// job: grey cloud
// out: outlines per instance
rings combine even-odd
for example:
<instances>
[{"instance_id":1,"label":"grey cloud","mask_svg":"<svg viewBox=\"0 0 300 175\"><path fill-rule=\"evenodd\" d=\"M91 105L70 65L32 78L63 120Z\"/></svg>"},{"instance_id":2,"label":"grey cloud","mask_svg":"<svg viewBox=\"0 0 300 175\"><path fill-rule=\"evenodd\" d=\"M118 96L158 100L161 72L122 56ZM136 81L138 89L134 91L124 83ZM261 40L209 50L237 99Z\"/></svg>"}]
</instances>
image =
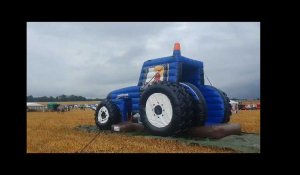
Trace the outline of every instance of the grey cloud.
<instances>
[{"instance_id":1,"label":"grey cloud","mask_svg":"<svg viewBox=\"0 0 300 175\"><path fill-rule=\"evenodd\" d=\"M101 23L39 23L29 22L27 26L27 94L35 96L68 94L73 94L91 97L105 97L111 90L137 84L141 67L145 60L172 55L173 43L179 40L183 56L203 61L205 71L214 85L223 90L231 97L248 98L256 98L260 96L260 23L254 23L139 23L109 23L105 22Z\"/></svg>"}]
</instances>

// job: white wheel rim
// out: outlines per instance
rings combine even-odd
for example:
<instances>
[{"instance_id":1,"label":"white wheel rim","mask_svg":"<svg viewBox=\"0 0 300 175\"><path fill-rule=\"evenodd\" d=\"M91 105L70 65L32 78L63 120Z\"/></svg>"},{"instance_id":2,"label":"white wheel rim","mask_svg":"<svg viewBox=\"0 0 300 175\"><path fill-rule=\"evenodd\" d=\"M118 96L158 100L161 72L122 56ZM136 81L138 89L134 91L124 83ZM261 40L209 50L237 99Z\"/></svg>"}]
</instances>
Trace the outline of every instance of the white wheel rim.
<instances>
[{"instance_id":1,"label":"white wheel rim","mask_svg":"<svg viewBox=\"0 0 300 175\"><path fill-rule=\"evenodd\" d=\"M159 93L155 93L151 95L150 95L147 100L146 103L146 116L149 122L154 126L160 128L167 126L171 121L173 115L172 106L170 100L165 94Z\"/></svg>"},{"instance_id":2,"label":"white wheel rim","mask_svg":"<svg viewBox=\"0 0 300 175\"><path fill-rule=\"evenodd\" d=\"M109 115L108 109L104 106L102 107L101 107L98 113L98 121L102 124L106 123L108 121Z\"/></svg>"}]
</instances>

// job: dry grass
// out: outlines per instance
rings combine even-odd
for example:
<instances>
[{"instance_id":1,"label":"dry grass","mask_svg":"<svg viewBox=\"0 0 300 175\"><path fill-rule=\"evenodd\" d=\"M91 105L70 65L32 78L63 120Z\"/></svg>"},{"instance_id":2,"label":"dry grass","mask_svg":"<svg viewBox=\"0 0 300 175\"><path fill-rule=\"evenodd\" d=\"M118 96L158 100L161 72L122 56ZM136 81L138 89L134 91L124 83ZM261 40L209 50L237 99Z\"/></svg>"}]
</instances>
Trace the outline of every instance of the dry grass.
<instances>
[{"instance_id":1,"label":"dry grass","mask_svg":"<svg viewBox=\"0 0 300 175\"><path fill-rule=\"evenodd\" d=\"M66 112L63 114L59 114L55 112L27 112L27 153L73 153L79 150L95 136L95 133L90 133L74 130L74 127L81 125L94 125L94 111L90 110L83 111L81 110L72 110L74 111ZM233 152L232 150L219 148L199 146L187 145L171 140L166 140L150 138L146 138L141 136L130 136L119 133L102 132L91 145L90 145L82 152L103 153L228 153ZM253 110L251 111L241 111L237 114L233 114L231 122L234 123L240 123L242 126L242 131L260 133L260 110Z\"/></svg>"},{"instance_id":2,"label":"dry grass","mask_svg":"<svg viewBox=\"0 0 300 175\"><path fill-rule=\"evenodd\" d=\"M260 103L260 100L250 100L246 101L244 101L241 103L245 105L252 104L256 104Z\"/></svg>"},{"instance_id":3,"label":"dry grass","mask_svg":"<svg viewBox=\"0 0 300 175\"><path fill-rule=\"evenodd\" d=\"M95 136L95 133L88 133L74 130L74 126L89 124L94 124L93 116L94 112L90 110L83 111L79 110L72 110L74 111L67 112L63 114L59 114L55 112L27 112L27 153L73 153L79 150ZM186 145L175 141L150 138L145 138L141 136L130 136L123 134L102 132L91 145L86 148L83 152L104 153L222 153L229 153L234 151L227 149L198 146Z\"/></svg>"},{"instance_id":4,"label":"dry grass","mask_svg":"<svg viewBox=\"0 0 300 175\"><path fill-rule=\"evenodd\" d=\"M252 133L260 133L260 110L240 110L237 114L233 114L231 117L231 123L237 123L241 124L242 130L243 132Z\"/></svg>"}]
</instances>

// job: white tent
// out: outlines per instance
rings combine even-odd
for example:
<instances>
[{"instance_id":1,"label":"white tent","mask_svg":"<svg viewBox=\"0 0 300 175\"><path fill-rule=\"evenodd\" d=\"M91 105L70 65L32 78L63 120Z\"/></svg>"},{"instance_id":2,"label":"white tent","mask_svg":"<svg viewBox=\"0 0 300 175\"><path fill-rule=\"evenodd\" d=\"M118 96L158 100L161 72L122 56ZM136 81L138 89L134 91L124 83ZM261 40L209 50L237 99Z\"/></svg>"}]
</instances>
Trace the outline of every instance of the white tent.
<instances>
[{"instance_id":1,"label":"white tent","mask_svg":"<svg viewBox=\"0 0 300 175\"><path fill-rule=\"evenodd\" d=\"M232 113L237 113L238 111L238 105L239 103L235 101L231 100L230 99L230 103L232 107L232 110L231 108Z\"/></svg>"},{"instance_id":2,"label":"white tent","mask_svg":"<svg viewBox=\"0 0 300 175\"><path fill-rule=\"evenodd\" d=\"M44 111L45 110L45 106L41 104L37 103L35 103L27 102L27 110L34 111L40 110Z\"/></svg>"},{"instance_id":3,"label":"white tent","mask_svg":"<svg viewBox=\"0 0 300 175\"><path fill-rule=\"evenodd\" d=\"M44 105L37 103L27 102L27 106L44 106Z\"/></svg>"}]
</instances>

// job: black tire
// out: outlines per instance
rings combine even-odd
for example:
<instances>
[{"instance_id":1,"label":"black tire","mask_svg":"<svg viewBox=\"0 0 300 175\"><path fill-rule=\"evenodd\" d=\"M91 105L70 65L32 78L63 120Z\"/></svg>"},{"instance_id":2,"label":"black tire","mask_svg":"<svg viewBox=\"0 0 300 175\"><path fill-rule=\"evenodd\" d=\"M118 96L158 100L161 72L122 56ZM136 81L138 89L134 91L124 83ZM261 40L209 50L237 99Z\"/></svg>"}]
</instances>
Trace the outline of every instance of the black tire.
<instances>
[{"instance_id":1,"label":"black tire","mask_svg":"<svg viewBox=\"0 0 300 175\"><path fill-rule=\"evenodd\" d=\"M118 123L121 119L121 115L119 110L117 106L109 100L105 100L99 104L96 109L95 114L95 122L97 126L100 130L109 130L111 129L111 125ZM108 113L108 118L107 116L105 112L106 111L103 111L101 112L100 109L102 108L102 110L106 110L104 109L106 108ZM106 116L108 119L103 121L104 122L100 122L101 118L103 119L104 118L105 120ZM98 115L100 111L101 115L98 116ZM104 108L101 107L106 107L105 108ZM100 117L100 121L99 119Z\"/></svg>"},{"instance_id":2,"label":"black tire","mask_svg":"<svg viewBox=\"0 0 300 175\"><path fill-rule=\"evenodd\" d=\"M224 117L223 123L228 123L230 121L230 117L232 114L231 110L232 108L231 104L230 103L230 99L228 98L226 93L218 89L217 89L221 95L224 101L225 109L224 114L225 112Z\"/></svg>"},{"instance_id":3,"label":"black tire","mask_svg":"<svg viewBox=\"0 0 300 175\"><path fill-rule=\"evenodd\" d=\"M207 118L207 107L205 99L200 90L194 85L190 83L186 82L183 83L185 84L192 88L195 93L196 93L199 98L199 101L193 99L193 107L192 112L193 110L192 119L192 126L203 126Z\"/></svg>"},{"instance_id":4,"label":"black tire","mask_svg":"<svg viewBox=\"0 0 300 175\"><path fill-rule=\"evenodd\" d=\"M192 101L191 96L187 93L185 89L177 83L164 82L160 82L152 85L146 89L144 91L141 96L140 103L140 112L141 120L147 130L154 135L165 136L177 135L187 130L191 126L192 120L191 115L192 117ZM155 126L151 124L146 113L146 103L149 97L155 93L164 94L169 100L172 108L172 113L170 118L170 122L167 125L160 127ZM158 105L153 104L153 114L162 117L161 114L156 113L156 107L162 107L163 111L167 107L159 104L159 100L156 99Z\"/></svg>"}]
</instances>

